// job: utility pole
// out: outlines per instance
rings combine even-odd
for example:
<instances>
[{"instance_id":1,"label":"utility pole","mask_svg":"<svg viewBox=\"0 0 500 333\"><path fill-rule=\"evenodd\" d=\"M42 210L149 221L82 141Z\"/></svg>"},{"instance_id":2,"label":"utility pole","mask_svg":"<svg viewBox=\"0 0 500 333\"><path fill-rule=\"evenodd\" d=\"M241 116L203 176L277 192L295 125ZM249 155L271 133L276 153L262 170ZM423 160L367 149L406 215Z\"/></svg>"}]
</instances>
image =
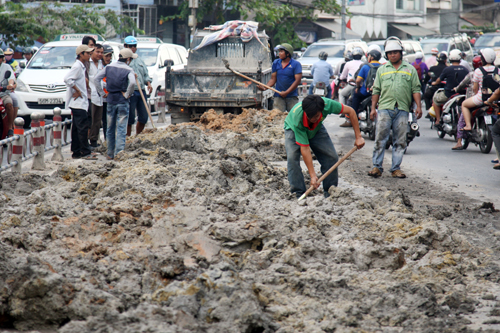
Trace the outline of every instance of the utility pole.
<instances>
[{"instance_id":1,"label":"utility pole","mask_svg":"<svg viewBox=\"0 0 500 333\"><path fill-rule=\"evenodd\" d=\"M347 25L346 18L346 0L342 0L341 15L341 39L344 40L346 39L346 23Z\"/></svg>"},{"instance_id":2,"label":"utility pole","mask_svg":"<svg viewBox=\"0 0 500 333\"><path fill-rule=\"evenodd\" d=\"M192 27L191 28L190 38L190 42L189 45L191 45L196 28L197 23L196 14L196 10L198 7L198 0L189 0L189 8L191 8L191 15L189 15L188 22L188 26Z\"/></svg>"}]
</instances>

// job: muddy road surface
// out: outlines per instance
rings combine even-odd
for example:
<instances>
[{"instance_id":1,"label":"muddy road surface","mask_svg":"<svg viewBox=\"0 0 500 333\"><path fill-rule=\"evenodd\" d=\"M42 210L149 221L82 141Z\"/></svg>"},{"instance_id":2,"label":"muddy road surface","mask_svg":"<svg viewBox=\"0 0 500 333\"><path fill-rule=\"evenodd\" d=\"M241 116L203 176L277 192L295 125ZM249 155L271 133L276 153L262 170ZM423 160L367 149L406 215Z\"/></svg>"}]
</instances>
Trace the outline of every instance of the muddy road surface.
<instances>
[{"instance_id":1,"label":"muddy road surface","mask_svg":"<svg viewBox=\"0 0 500 333\"><path fill-rule=\"evenodd\" d=\"M283 114L248 110L238 117L206 114L199 125L188 124L142 134L129 140L125 151L114 161L69 161L50 174L25 173L19 178L1 174L0 203L0 327L8 331L77 333L94 332L242 332L247 333L280 332L500 332L500 213L490 205L441 188L425 179L414 176L403 181L385 177L376 181L366 176L366 158L360 151L340 166L340 187L332 188L326 200L319 190L300 203L289 192L283 134ZM353 136L333 136L340 156L351 148Z\"/></svg>"}]
</instances>

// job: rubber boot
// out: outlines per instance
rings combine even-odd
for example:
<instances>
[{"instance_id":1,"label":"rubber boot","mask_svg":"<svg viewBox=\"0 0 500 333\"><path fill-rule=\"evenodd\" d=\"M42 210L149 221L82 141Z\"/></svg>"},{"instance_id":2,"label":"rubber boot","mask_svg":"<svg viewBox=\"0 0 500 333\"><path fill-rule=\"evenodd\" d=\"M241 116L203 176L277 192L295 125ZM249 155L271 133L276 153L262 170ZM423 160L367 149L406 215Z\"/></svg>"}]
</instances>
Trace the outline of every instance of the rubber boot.
<instances>
[{"instance_id":1,"label":"rubber boot","mask_svg":"<svg viewBox=\"0 0 500 333\"><path fill-rule=\"evenodd\" d=\"M145 127L145 124L138 122L137 121L136 128L136 135L138 135L142 132Z\"/></svg>"},{"instance_id":2,"label":"rubber boot","mask_svg":"<svg viewBox=\"0 0 500 333\"><path fill-rule=\"evenodd\" d=\"M127 125L127 131L126 136L131 136L132 126L133 125Z\"/></svg>"}]
</instances>

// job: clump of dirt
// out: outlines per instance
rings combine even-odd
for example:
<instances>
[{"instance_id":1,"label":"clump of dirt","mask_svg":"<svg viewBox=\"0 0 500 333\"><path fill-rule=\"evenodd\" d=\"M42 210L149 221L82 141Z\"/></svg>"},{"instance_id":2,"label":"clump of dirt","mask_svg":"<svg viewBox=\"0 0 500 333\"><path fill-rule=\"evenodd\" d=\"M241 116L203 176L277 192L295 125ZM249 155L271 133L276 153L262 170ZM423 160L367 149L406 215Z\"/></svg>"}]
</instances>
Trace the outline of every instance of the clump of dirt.
<instances>
[{"instance_id":1,"label":"clump of dirt","mask_svg":"<svg viewBox=\"0 0 500 333\"><path fill-rule=\"evenodd\" d=\"M246 109L244 117L227 119L239 131L207 126L227 117L206 114L206 123L199 125L187 124L143 134L132 139L118 160L102 163L69 163L50 176L22 175L20 179L2 175L0 195L0 272L0 316L6 324L21 330L50 329L63 333L110 332L421 332L470 332L498 328L495 295L500 294L499 240L493 223L499 219L498 212L473 206L452 207L436 219L434 212L438 207L425 204L423 197L433 190L417 178L412 178L414 191L399 188L395 185L383 188L372 180L352 172L356 165L355 159L345 162L340 172L343 186L330 189L330 198L325 199L319 190L299 205L290 193L284 161L283 114ZM477 326L472 315L486 309L483 321ZM439 192L443 201L447 194Z\"/></svg>"},{"instance_id":2,"label":"clump of dirt","mask_svg":"<svg viewBox=\"0 0 500 333\"><path fill-rule=\"evenodd\" d=\"M260 130L264 126L273 126L282 121L286 116L286 114L278 110L266 111L265 110L249 109L243 108L242 113L238 115L230 114L218 114L214 109L210 109L201 116L200 121L197 125L204 129L221 132L220 131L228 130L237 133L242 133L251 131L256 132Z\"/></svg>"}]
</instances>

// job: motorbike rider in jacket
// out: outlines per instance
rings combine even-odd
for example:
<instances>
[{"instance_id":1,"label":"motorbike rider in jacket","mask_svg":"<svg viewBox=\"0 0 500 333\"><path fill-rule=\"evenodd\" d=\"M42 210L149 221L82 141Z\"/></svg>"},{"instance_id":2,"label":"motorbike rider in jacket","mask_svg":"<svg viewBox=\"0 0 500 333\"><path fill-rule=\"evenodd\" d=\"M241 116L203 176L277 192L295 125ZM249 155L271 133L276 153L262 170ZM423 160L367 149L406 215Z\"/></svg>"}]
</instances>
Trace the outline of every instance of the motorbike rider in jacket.
<instances>
[{"instance_id":1,"label":"motorbike rider in jacket","mask_svg":"<svg viewBox=\"0 0 500 333\"><path fill-rule=\"evenodd\" d=\"M374 49L368 52L367 59L370 65L366 64L362 67L356 79L356 87L354 93L352 97L352 107L357 114L359 111L359 106L362 101L371 94L371 86L369 91L366 86L366 82L371 66L377 67L381 65L379 61L381 57L381 52Z\"/></svg>"},{"instance_id":2,"label":"motorbike rider in jacket","mask_svg":"<svg viewBox=\"0 0 500 333\"><path fill-rule=\"evenodd\" d=\"M443 51L438 54L437 59L437 65L431 67L424 78L424 82L431 83L427 87L423 96L425 101L426 109L429 110L432 105L432 100L435 92L438 90L439 86L431 84L437 80L440 76L442 72L447 66L446 61L447 63L448 56L447 52ZM432 78L431 76L432 73Z\"/></svg>"}]
</instances>

